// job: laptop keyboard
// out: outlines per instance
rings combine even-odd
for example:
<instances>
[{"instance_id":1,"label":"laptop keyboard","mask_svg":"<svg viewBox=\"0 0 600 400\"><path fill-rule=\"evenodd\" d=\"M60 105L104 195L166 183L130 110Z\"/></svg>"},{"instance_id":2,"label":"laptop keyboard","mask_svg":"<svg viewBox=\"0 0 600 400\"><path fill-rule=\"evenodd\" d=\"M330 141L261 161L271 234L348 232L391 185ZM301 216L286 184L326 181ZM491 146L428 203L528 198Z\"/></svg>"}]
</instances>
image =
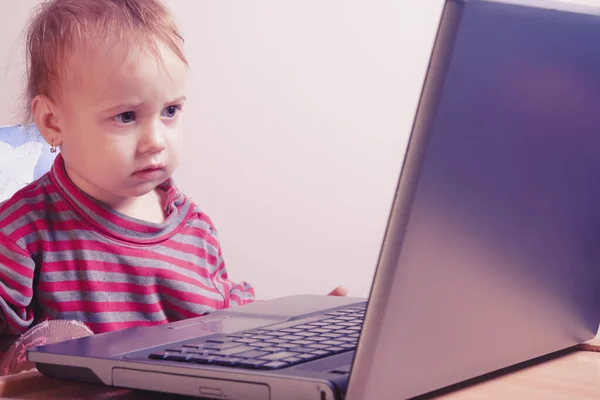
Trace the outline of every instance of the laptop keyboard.
<instances>
[{"instance_id":1,"label":"laptop keyboard","mask_svg":"<svg viewBox=\"0 0 600 400\"><path fill-rule=\"evenodd\" d=\"M268 370L283 368L341 353L355 350L364 318L366 306L357 306L335 311L324 314L322 318L306 323L291 324L287 323L261 329L255 329L232 334L213 336L207 339L189 343L150 354L149 358L155 360L165 360L186 363L205 364L239 368Z\"/></svg>"}]
</instances>

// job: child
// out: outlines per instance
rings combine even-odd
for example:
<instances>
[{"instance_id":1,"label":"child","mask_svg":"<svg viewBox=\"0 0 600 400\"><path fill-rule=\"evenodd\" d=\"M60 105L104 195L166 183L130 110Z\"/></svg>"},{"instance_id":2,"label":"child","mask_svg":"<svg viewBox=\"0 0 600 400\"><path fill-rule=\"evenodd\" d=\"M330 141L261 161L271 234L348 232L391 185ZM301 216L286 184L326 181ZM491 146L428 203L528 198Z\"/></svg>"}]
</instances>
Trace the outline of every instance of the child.
<instances>
[{"instance_id":1,"label":"child","mask_svg":"<svg viewBox=\"0 0 600 400\"><path fill-rule=\"evenodd\" d=\"M50 172L18 192L0 207L0 336L19 335L43 320L79 320L95 333L143 325L153 325L206 314L218 309L242 305L254 300L254 289L247 283L235 283L229 278L215 229L210 219L174 185L171 176L177 166L182 146L182 119L186 98L187 62L182 48L183 40L168 11L158 0L53 0L44 3L31 22L27 36L28 96L32 118L53 152L61 149ZM346 290L339 288L329 294L344 295Z\"/></svg>"}]
</instances>

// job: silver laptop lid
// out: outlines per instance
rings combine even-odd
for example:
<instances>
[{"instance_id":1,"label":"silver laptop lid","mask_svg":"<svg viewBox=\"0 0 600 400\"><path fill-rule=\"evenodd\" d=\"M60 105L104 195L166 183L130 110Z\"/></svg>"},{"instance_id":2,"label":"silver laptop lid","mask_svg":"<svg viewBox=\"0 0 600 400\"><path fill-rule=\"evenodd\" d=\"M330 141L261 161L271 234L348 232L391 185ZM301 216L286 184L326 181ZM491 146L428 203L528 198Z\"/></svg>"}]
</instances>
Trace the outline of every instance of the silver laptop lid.
<instances>
[{"instance_id":1,"label":"silver laptop lid","mask_svg":"<svg viewBox=\"0 0 600 400\"><path fill-rule=\"evenodd\" d=\"M600 320L600 133L600 12L588 8L541 1L464 1L454 0L446 2L379 262L363 332L351 374L348 395L349 400L408 398L577 344L595 336Z\"/></svg>"}]
</instances>

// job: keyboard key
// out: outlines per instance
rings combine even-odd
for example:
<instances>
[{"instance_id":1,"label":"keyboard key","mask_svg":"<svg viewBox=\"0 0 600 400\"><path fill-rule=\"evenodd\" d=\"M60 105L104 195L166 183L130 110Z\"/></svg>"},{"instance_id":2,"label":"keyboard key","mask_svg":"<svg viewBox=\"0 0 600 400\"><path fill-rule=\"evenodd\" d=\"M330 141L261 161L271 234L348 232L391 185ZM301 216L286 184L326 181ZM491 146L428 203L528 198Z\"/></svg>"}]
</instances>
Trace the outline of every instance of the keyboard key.
<instances>
[{"instance_id":1,"label":"keyboard key","mask_svg":"<svg viewBox=\"0 0 600 400\"><path fill-rule=\"evenodd\" d=\"M292 328L282 329L281 332L290 333L294 333L301 332L302 330L301 328L295 327L297 328Z\"/></svg>"},{"instance_id":2,"label":"keyboard key","mask_svg":"<svg viewBox=\"0 0 600 400\"><path fill-rule=\"evenodd\" d=\"M265 356L261 357L262 360L273 361L286 359L287 358L296 356L299 353L283 351L282 352L270 354Z\"/></svg>"},{"instance_id":3,"label":"keyboard key","mask_svg":"<svg viewBox=\"0 0 600 400\"><path fill-rule=\"evenodd\" d=\"M314 327L314 326L318 327L325 326L329 325L329 323L321 321L318 321L307 324L308 325L310 325Z\"/></svg>"},{"instance_id":4,"label":"keyboard key","mask_svg":"<svg viewBox=\"0 0 600 400\"><path fill-rule=\"evenodd\" d=\"M310 353L313 354L319 357L323 357L332 354L331 352L324 350L315 350Z\"/></svg>"},{"instance_id":5,"label":"keyboard key","mask_svg":"<svg viewBox=\"0 0 600 400\"><path fill-rule=\"evenodd\" d=\"M276 346L282 349L292 349L298 347L299 347L299 345L292 343L281 343Z\"/></svg>"},{"instance_id":6,"label":"keyboard key","mask_svg":"<svg viewBox=\"0 0 600 400\"><path fill-rule=\"evenodd\" d=\"M189 355L185 353L181 353L167 352L166 356L165 354L165 359L171 361L186 361Z\"/></svg>"},{"instance_id":7,"label":"keyboard key","mask_svg":"<svg viewBox=\"0 0 600 400\"><path fill-rule=\"evenodd\" d=\"M282 360L288 363L293 364L298 363L303 361L303 359L299 357L292 357Z\"/></svg>"},{"instance_id":8,"label":"keyboard key","mask_svg":"<svg viewBox=\"0 0 600 400\"><path fill-rule=\"evenodd\" d=\"M264 342L269 343L275 345L282 343L286 343L289 341L279 338L274 338L272 339L267 340Z\"/></svg>"},{"instance_id":9,"label":"keyboard key","mask_svg":"<svg viewBox=\"0 0 600 400\"><path fill-rule=\"evenodd\" d=\"M330 346L319 344L313 344L306 346L307 348L323 350L324 349L328 349Z\"/></svg>"},{"instance_id":10,"label":"keyboard key","mask_svg":"<svg viewBox=\"0 0 600 400\"><path fill-rule=\"evenodd\" d=\"M308 332L319 333L327 333L331 332L331 329L327 328L314 328L316 329L312 329Z\"/></svg>"},{"instance_id":11,"label":"keyboard key","mask_svg":"<svg viewBox=\"0 0 600 400\"><path fill-rule=\"evenodd\" d=\"M333 340L328 340L326 341L320 342L321 346L322 345L339 346L340 345L344 343L345 342Z\"/></svg>"},{"instance_id":12,"label":"keyboard key","mask_svg":"<svg viewBox=\"0 0 600 400\"><path fill-rule=\"evenodd\" d=\"M273 346L271 347L264 347L259 349L259 350L272 353L274 352L278 352L282 351L282 348L280 347Z\"/></svg>"},{"instance_id":13,"label":"keyboard key","mask_svg":"<svg viewBox=\"0 0 600 400\"><path fill-rule=\"evenodd\" d=\"M239 343L231 342L227 342L229 343L207 343L203 348L207 349L216 350L223 350L239 346Z\"/></svg>"},{"instance_id":14,"label":"keyboard key","mask_svg":"<svg viewBox=\"0 0 600 400\"><path fill-rule=\"evenodd\" d=\"M248 346L257 348L261 348L273 346L271 343L265 342L257 342L249 344L248 345Z\"/></svg>"},{"instance_id":15,"label":"keyboard key","mask_svg":"<svg viewBox=\"0 0 600 400\"><path fill-rule=\"evenodd\" d=\"M281 361L274 361L261 365L261 368L265 368L274 369L285 367L289 365L289 363Z\"/></svg>"},{"instance_id":16,"label":"keyboard key","mask_svg":"<svg viewBox=\"0 0 600 400\"><path fill-rule=\"evenodd\" d=\"M237 347L221 350L217 352L213 353L213 354L221 356L227 356L236 355L244 352L257 350L255 348L248 346L239 346Z\"/></svg>"},{"instance_id":17,"label":"keyboard key","mask_svg":"<svg viewBox=\"0 0 600 400\"><path fill-rule=\"evenodd\" d=\"M326 350L336 353L338 353L346 351L343 347L331 346L333 347L330 347Z\"/></svg>"},{"instance_id":18,"label":"keyboard key","mask_svg":"<svg viewBox=\"0 0 600 400\"><path fill-rule=\"evenodd\" d=\"M257 340L256 339L246 338L241 338L239 339L234 339L233 342L238 343L249 344L257 342Z\"/></svg>"},{"instance_id":19,"label":"keyboard key","mask_svg":"<svg viewBox=\"0 0 600 400\"><path fill-rule=\"evenodd\" d=\"M196 349L203 348L207 347L207 344L203 342L201 343L190 343L182 345L183 348L189 348Z\"/></svg>"},{"instance_id":20,"label":"keyboard key","mask_svg":"<svg viewBox=\"0 0 600 400\"><path fill-rule=\"evenodd\" d=\"M210 339L206 340L206 343L217 343L222 344L226 342L227 341L229 341L225 339L227 338L218 338L213 339Z\"/></svg>"},{"instance_id":21,"label":"keyboard key","mask_svg":"<svg viewBox=\"0 0 600 400\"><path fill-rule=\"evenodd\" d=\"M315 350L314 348L310 348L305 346L306 347L298 347L293 349L293 352L300 353L310 353L314 351Z\"/></svg>"},{"instance_id":22,"label":"keyboard key","mask_svg":"<svg viewBox=\"0 0 600 400\"><path fill-rule=\"evenodd\" d=\"M307 337L313 337L318 335L317 333L308 331L309 332L300 332L296 334L296 336Z\"/></svg>"},{"instance_id":23,"label":"keyboard key","mask_svg":"<svg viewBox=\"0 0 600 400\"><path fill-rule=\"evenodd\" d=\"M269 354L268 352L253 350L241 353L235 353L236 357L245 358L258 358Z\"/></svg>"},{"instance_id":24,"label":"keyboard key","mask_svg":"<svg viewBox=\"0 0 600 400\"><path fill-rule=\"evenodd\" d=\"M165 352L170 353L181 353L185 350L183 348L179 349L180 348L169 348L165 350Z\"/></svg>"},{"instance_id":25,"label":"keyboard key","mask_svg":"<svg viewBox=\"0 0 600 400\"><path fill-rule=\"evenodd\" d=\"M200 349L196 349L188 348L190 349L185 349L185 352L189 354L210 354L218 352L218 350L214 350L202 348Z\"/></svg>"},{"instance_id":26,"label":"keyboard key","mask_svg":"<svg viewBox=\"0 0 600 400\"><path fill-rule=\"evenodd\" d=\"M224 366L235 366L241 362L246 360L236 357L216 357L209 362L213 364Z\"/></svg>"},{"instance_id":27,"label":"keyboard key","mask_svg":"<svg viewBox=\"0 0 600 400\"><path fill-rule=\"evenodd\" d=\"M273 337L266 335L262 334L258 334L258 335L253 336L249 339L261 340L265 340L270 339Z\"/></svg>"},{"instance_id":28,"label":"keyboard key","mask_svg":"<svg viewBox=\"0 0 600 400\"><path fill-rule=\"evenodd\" d=\"M236 365L240 367L247 368L258 368L262 365L267 363L267 361L263 360L262 360L245 359L236 364Z\"/></svg>"},{"instance_id":29,"label":"keyboard key","mask_svg":"<svg viewBox=\"0 0 600 400\"><path fill-rule=\"evenodd\" d=\"M290 341L299 340L303 338L302 336L289 335L287 336L283 336L279 338L282 340Z\"/></svg>"},{"instance_id":30,"label":"keyboard key","mask_svg":"<svg viewBox=\"0 0 600 400\"><path fill-rule=\"evenodd\" d=\"M296 355L296 358L299 358L303 360L304 361L309 361L318 358L318 356L314 354L310 353L304 353Z\"/></svg>"},{"instance_id":31,"label":"keyboard key","mask_svg":"<svg viewBox=\"0 0 600 400\"><path fill-rule=\"evenodd\" d=\"M315 341L309 340L296 340L290 343L298 346L302 346L310 344L315 343Z\"/></svg>"},{"instance_id":32,"label":"keyboard key","mask_svg":"<svg viewBox=\"0 0 600 400\"><path fill-rule=\"evenodd\" d=\"M236 364L235 359L236 361L236 358L228 357L217 356L213 356L209 358L208 359L208 363L211 364L225 366L232 366Z\"/></svg>"},{"instance_id":33,"label":"keyboard key","mask_svg":"<svg viewBox=\"0 0 600 400\"><path fill-rule=\"evenodd\" d=\"M300 330L298 331L306 330L314 328L315 327L308 324L304 324L302 325L296 326L296 329Z\"/></svg>"},{"instance_id":34,"label":"keyboard key","mask_svg":"<svg viewBox=\"0 0 600 400\"><path fill-rule=\"evenodd\" d=\"M190 355L187 360L188 361L193 363L204 364L210 364L212 360L216 359L217 357L216 356L206 355Z\"/></svg>"},{"instance_id":35,"label":"keyboard key","mask_svg":"<svg viewBox=\"0 0 600 400\"><path fill-rule=\"evenodd\" d=\"M149 359L161 360L165 360L168 354L169 353L163 352L156 352L158 353L153 353L148 356Z\"/></svg>"},{"instance_id":36,"label":"keyboard key","mask_svg":"<svg viewBox=\"0 0 600 400\"><path fill-rule=\"evenodd\" d=\"M264 335L272 337L277 337L284 336L288 334L287 332L277 331L269 331L271 332L264 333Z\"/></svg>"},{"instance_id":37,"label":"keyboard key","mask_svg":"<svg viewBox=\"0 0 600 400\"><path fill-rule=\"evenodd\" d=\"M333 333L324 333L320 335L320 336L333 339L338 338L344 335L339 333L335 333L331 332Z\"/></svg>"},{"instance_id":38,"label":"keyboard key","mask_svg":"<svg viewBox=\"0 0 600 400\"><path fill-rule=\"evenodd\" d=\"M247 338L252 336L255 334L244 333L246 332L239 332L241 333L228 334L226 337L226 338L231 339L243 338Z\"/></svg>"}]
</instances>

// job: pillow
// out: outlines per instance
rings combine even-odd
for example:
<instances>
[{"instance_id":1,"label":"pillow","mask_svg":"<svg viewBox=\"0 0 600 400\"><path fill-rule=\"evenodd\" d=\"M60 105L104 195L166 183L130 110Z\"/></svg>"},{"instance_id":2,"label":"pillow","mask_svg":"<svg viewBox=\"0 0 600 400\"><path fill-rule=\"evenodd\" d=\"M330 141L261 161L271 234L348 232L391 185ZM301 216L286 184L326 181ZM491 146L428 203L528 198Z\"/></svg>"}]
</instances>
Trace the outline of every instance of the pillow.
<instances>
[{"instance_id":1,"label":"pillow","mask_svg":"<svg viewBox=\"0 0 600 400\"><path fill-rule=\"evenodd\" d=\"M50 148L34 125L14 125L12 126L0 127L0 202L4 201L26 185L34 181L50 170L56 154L50 153Z\"/></svg>"}]
</instances>

